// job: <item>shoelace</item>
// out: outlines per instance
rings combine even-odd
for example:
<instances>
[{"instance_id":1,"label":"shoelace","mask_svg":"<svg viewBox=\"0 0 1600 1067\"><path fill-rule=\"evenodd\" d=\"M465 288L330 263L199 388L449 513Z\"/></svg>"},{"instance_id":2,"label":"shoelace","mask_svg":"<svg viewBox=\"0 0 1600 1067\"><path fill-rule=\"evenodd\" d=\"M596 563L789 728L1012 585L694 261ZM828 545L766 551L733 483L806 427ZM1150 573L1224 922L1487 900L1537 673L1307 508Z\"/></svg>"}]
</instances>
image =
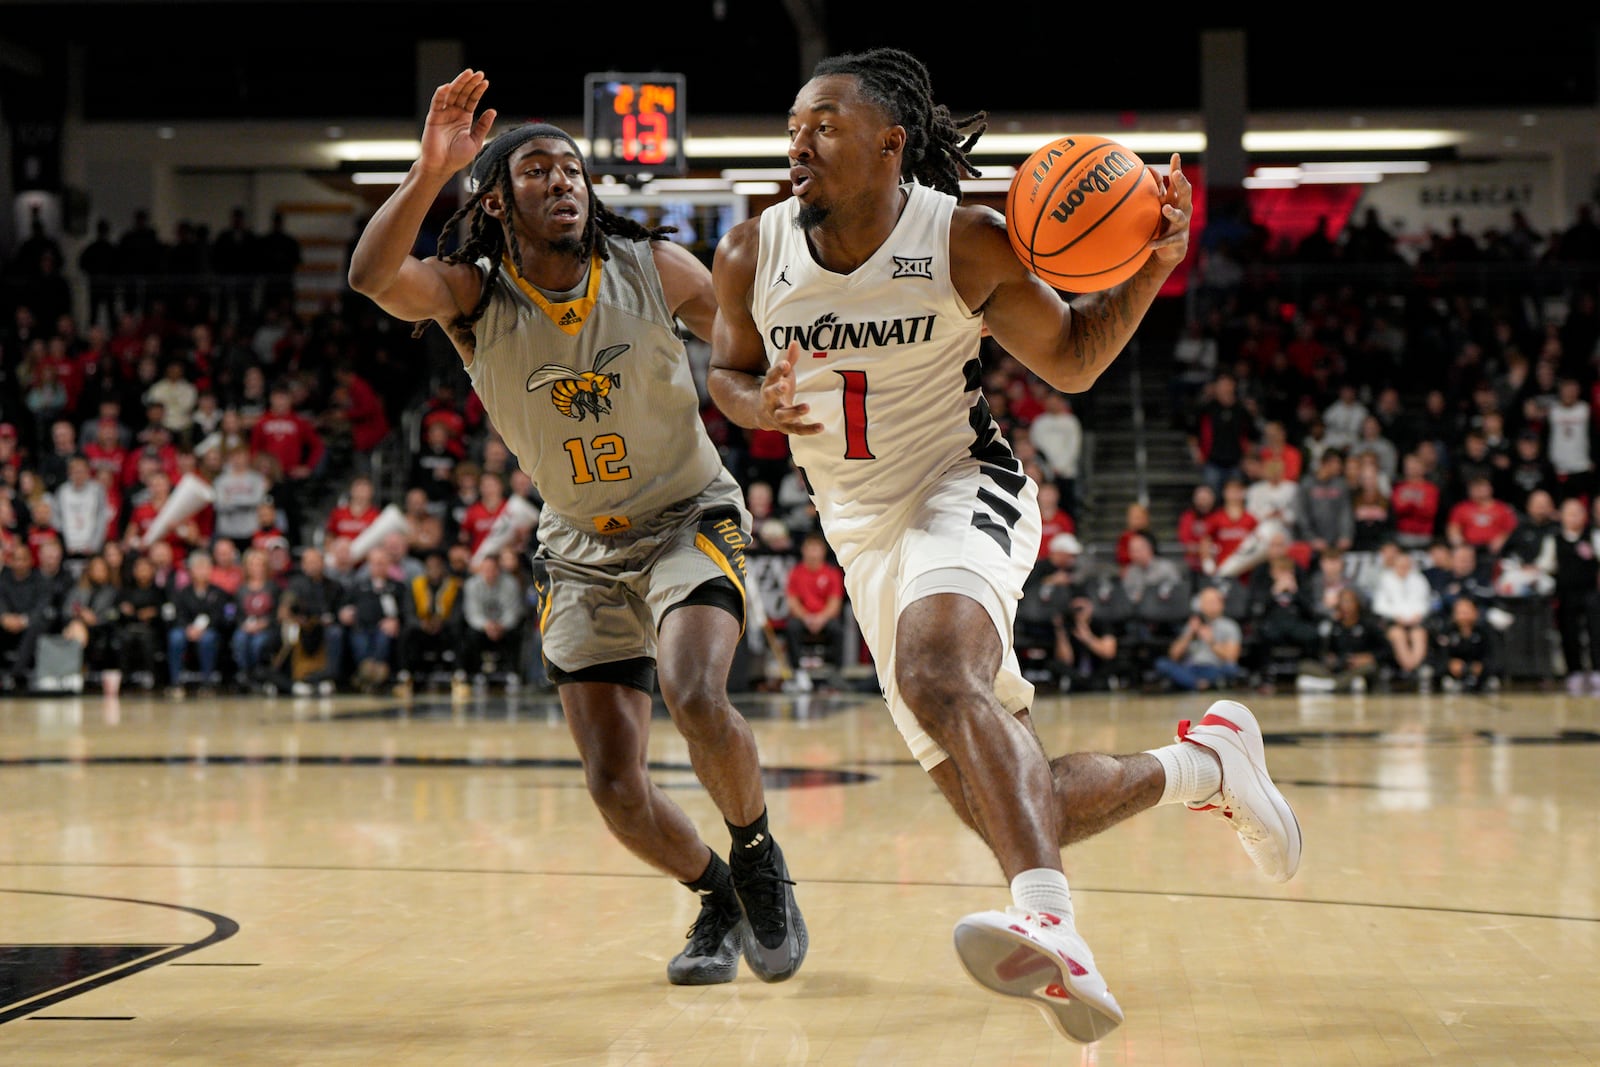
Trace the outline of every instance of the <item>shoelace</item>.
<instances>
[{"instance_id":1,"label":"shoelace","mask_svg":"<svg viewBox=\"0 0 1600 1067\"><path fill-rule=\"evenodd\" d=\"M775 850L769 849L765 854L739 866L734 878L753 930L759 935L779 936L785 933L787 920L782 886L795 884L792 880L783 876L778 866Z\"/></svg>"},{"instance_id":2,"label":"shoelace","mask_svg":"<svg viewBox=\"0 0 1600 1067\"><path fill-rule=\"evenodd\" d=\"M711 956L717 953L728 930L738 922L739 914L736 907L731 912L718 904L708 895L703 901L701 911L686 934L687 943L686 954L692 956Z\"/></svg>"}]
</instances>

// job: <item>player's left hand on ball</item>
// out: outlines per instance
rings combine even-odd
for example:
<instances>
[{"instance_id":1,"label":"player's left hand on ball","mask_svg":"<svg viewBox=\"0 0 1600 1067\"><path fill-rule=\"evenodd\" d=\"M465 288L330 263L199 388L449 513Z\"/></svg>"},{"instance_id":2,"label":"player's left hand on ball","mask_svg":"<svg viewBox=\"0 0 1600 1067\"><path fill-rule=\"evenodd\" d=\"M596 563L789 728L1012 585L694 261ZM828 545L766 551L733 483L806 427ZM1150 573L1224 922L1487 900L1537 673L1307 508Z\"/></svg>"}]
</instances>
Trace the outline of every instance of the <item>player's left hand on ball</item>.
<instances>
[{"instance_id":1,"label":"player's left hand on ball","mask_svg":"<svg viewBox=\"0 0 1600 1067\"><path fill-rule=\"evenodd\" d=\"M1180 154L1172 153L1169 174L1162 181L1162 210L1164 222L1161 234L1151 242L1152 258L1163 264L1176 265L1187 255L1193 194L1192 186L1181 170Z\"/></svg>"}]
</instances>

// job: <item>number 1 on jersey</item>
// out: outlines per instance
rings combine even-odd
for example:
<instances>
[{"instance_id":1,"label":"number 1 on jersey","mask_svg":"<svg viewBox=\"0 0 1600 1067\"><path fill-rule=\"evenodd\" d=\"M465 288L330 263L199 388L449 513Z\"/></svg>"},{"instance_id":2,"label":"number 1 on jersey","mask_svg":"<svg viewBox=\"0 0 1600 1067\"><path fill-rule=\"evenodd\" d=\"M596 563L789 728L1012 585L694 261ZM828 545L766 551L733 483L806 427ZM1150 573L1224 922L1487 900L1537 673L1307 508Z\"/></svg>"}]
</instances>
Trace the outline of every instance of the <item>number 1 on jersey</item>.
<instances>
[{"instance_id":1,"label":"number 1 on jersey","mask_svg":"<svg viewBox=\"0 0 1600 1067\"><path fill-rule=\"evenodd\" d=\"M866 401L868 388L866 371L850 370L836 370L843 380L843 408L845 420L846 448L844 459L876 459L868 446Z\"/></svg>"}]
</instances>

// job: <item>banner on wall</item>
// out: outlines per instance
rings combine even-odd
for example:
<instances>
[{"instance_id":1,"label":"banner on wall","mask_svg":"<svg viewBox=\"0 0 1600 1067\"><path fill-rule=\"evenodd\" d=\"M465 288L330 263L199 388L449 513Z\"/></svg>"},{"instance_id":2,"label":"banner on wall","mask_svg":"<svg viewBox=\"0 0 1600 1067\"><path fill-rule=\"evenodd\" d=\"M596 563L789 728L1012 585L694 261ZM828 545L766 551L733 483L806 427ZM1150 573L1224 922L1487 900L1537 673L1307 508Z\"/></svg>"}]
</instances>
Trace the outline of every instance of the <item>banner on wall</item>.
<instances>
[{"instance_id":1,"label":"banner on wall","mask_svg":"<svg viewBox=\"0 0 1600 1067\"><path fill-rule=\"evenodd\" d=\"M1370 207L1387 228L1396 235L1403 251L1425 248L1431 235L1449 233L1453 219L1459 218L1462 230L1478 238L1492 230L1503 232L1510 228L1513 212L1521 212L1541 234L1562 228L1568 223L1559 216L1547 165L1535 162L1501 161L1480 163L1469 162L1436 164L1425 174L1391 175L1380 183L1365 185L1356 212L1363 217Z\"/></svg>"}]
</instances>

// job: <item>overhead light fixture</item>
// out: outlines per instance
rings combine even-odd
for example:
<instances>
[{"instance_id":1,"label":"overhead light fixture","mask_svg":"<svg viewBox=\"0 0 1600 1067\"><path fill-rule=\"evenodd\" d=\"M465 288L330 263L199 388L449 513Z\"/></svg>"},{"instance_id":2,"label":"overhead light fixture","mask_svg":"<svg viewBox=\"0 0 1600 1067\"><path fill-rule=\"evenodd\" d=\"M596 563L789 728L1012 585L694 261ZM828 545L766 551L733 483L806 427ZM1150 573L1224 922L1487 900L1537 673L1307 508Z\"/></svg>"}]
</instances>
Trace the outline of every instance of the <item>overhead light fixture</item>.
<instances>
[{"instance_id":1,"label":"overhead light fixture","mask_svg":"<svg viewBox=\"0 0 1600 1067\"><path fill-rule=\"evenodd\" d=\"M1336 173L1353 171L1374 172L1385 175L1392 174L1420 174L1429 172L1433 164L1426 161L1407 160L1393 161L1364 160L1308 162L1298 165L1303 172L1321 172Z\"/></svg>"},{"instance_id":2,"label":"overhead light fixture","mask_svg":"<svg viewBox=\"0 0 1600 1067\"><path fill-rule=\"evenodd\" d=\"M1248 152L1265 153L1336 151L1429 151L1452 147L1461 143L1462 137L1453 131L1430 129L1363 129L1349 130L1258 131L1245 133L1241 141Z\"/></svg>"},{"instance_id":3,"label":"overhead light fixture","mask_svg":"<svg viewBox=\"0 0 1600 1067\"><path fill-rule=\"evenodd\" d=\"M367 162L377 160L415 159L421 152L420 140L346 140L325 146L325 151L338 161Z\"/></svg>"},{"instance_id":4,"label":"overhead light fixture","mask_svg":"<svg viewBox=\"0 0 1600 1067\"><path fill-rule=\"evenodd\" d=\"M1008 192L1012 184L1012 179L991 178L982 178L978 179L961 179L960 184L961 190L965 193L1003 193Z\"/></svg>"},{"instance_id":5,"label":"overhead light fixture","mask_svg":"<svg viewBox=\"0 0 1600 1067\"><path fill-rule=\"evenodd\" d=\"M1369 184L1381 182L1384 176L1375 170L1346 170L1333 172L1318 172L1302 171L1299 178L1300 184Z\"/></svg>"},{"instance_id":6,"label":"overhead light fixture","mask_svg":"<svg viewBox=\"0 0 1600 1067\"><path fill-rule=\"evenodd\" d=\"M1460 145L1463 136L1454 131L1438 129L1392 129L1360 128L1246 132L1241 139L1244 150L1255 153L1314 152L1434 151ZM1140 154L1199 154L1207 149L1205 132L1180 129L1161 131L1081 130L1022 133L989 131L978 141L973 154L981 156L1005 155L1025 158L1048 141L1068 135L1105 136ZM788 149L787 137L688 137L688 156L706 159L785 159ZM765 180L752 174L749 180ZM786 172L772 180L783 180ZM747 177L741 170L738 179Z\"/></svg>"},{"instance_id":7,"label":"overhead light fixture","mask_svg":"<svg viewBox=\"0 0 1600 1067\"><path fill-rule=\"evenodd\" d=\"M734 168L724 169L719 172L720 177L733 181L752 181L756 182L769 181L781 182L789 180L789 170L782 168L770 167L768 168Z\"/></svg>"},{"instance_id":8,"label":"overhead light fixture","mask_svg":"<svg viewBox=\"0 0 1600 1067\"><path fill-rule=\"evenodd\" d=\"M350 174L350 179L353 184L360 185L398 185L404 180L407 172L399 171L355 171Z\"/></svg>"}]
</instances>

